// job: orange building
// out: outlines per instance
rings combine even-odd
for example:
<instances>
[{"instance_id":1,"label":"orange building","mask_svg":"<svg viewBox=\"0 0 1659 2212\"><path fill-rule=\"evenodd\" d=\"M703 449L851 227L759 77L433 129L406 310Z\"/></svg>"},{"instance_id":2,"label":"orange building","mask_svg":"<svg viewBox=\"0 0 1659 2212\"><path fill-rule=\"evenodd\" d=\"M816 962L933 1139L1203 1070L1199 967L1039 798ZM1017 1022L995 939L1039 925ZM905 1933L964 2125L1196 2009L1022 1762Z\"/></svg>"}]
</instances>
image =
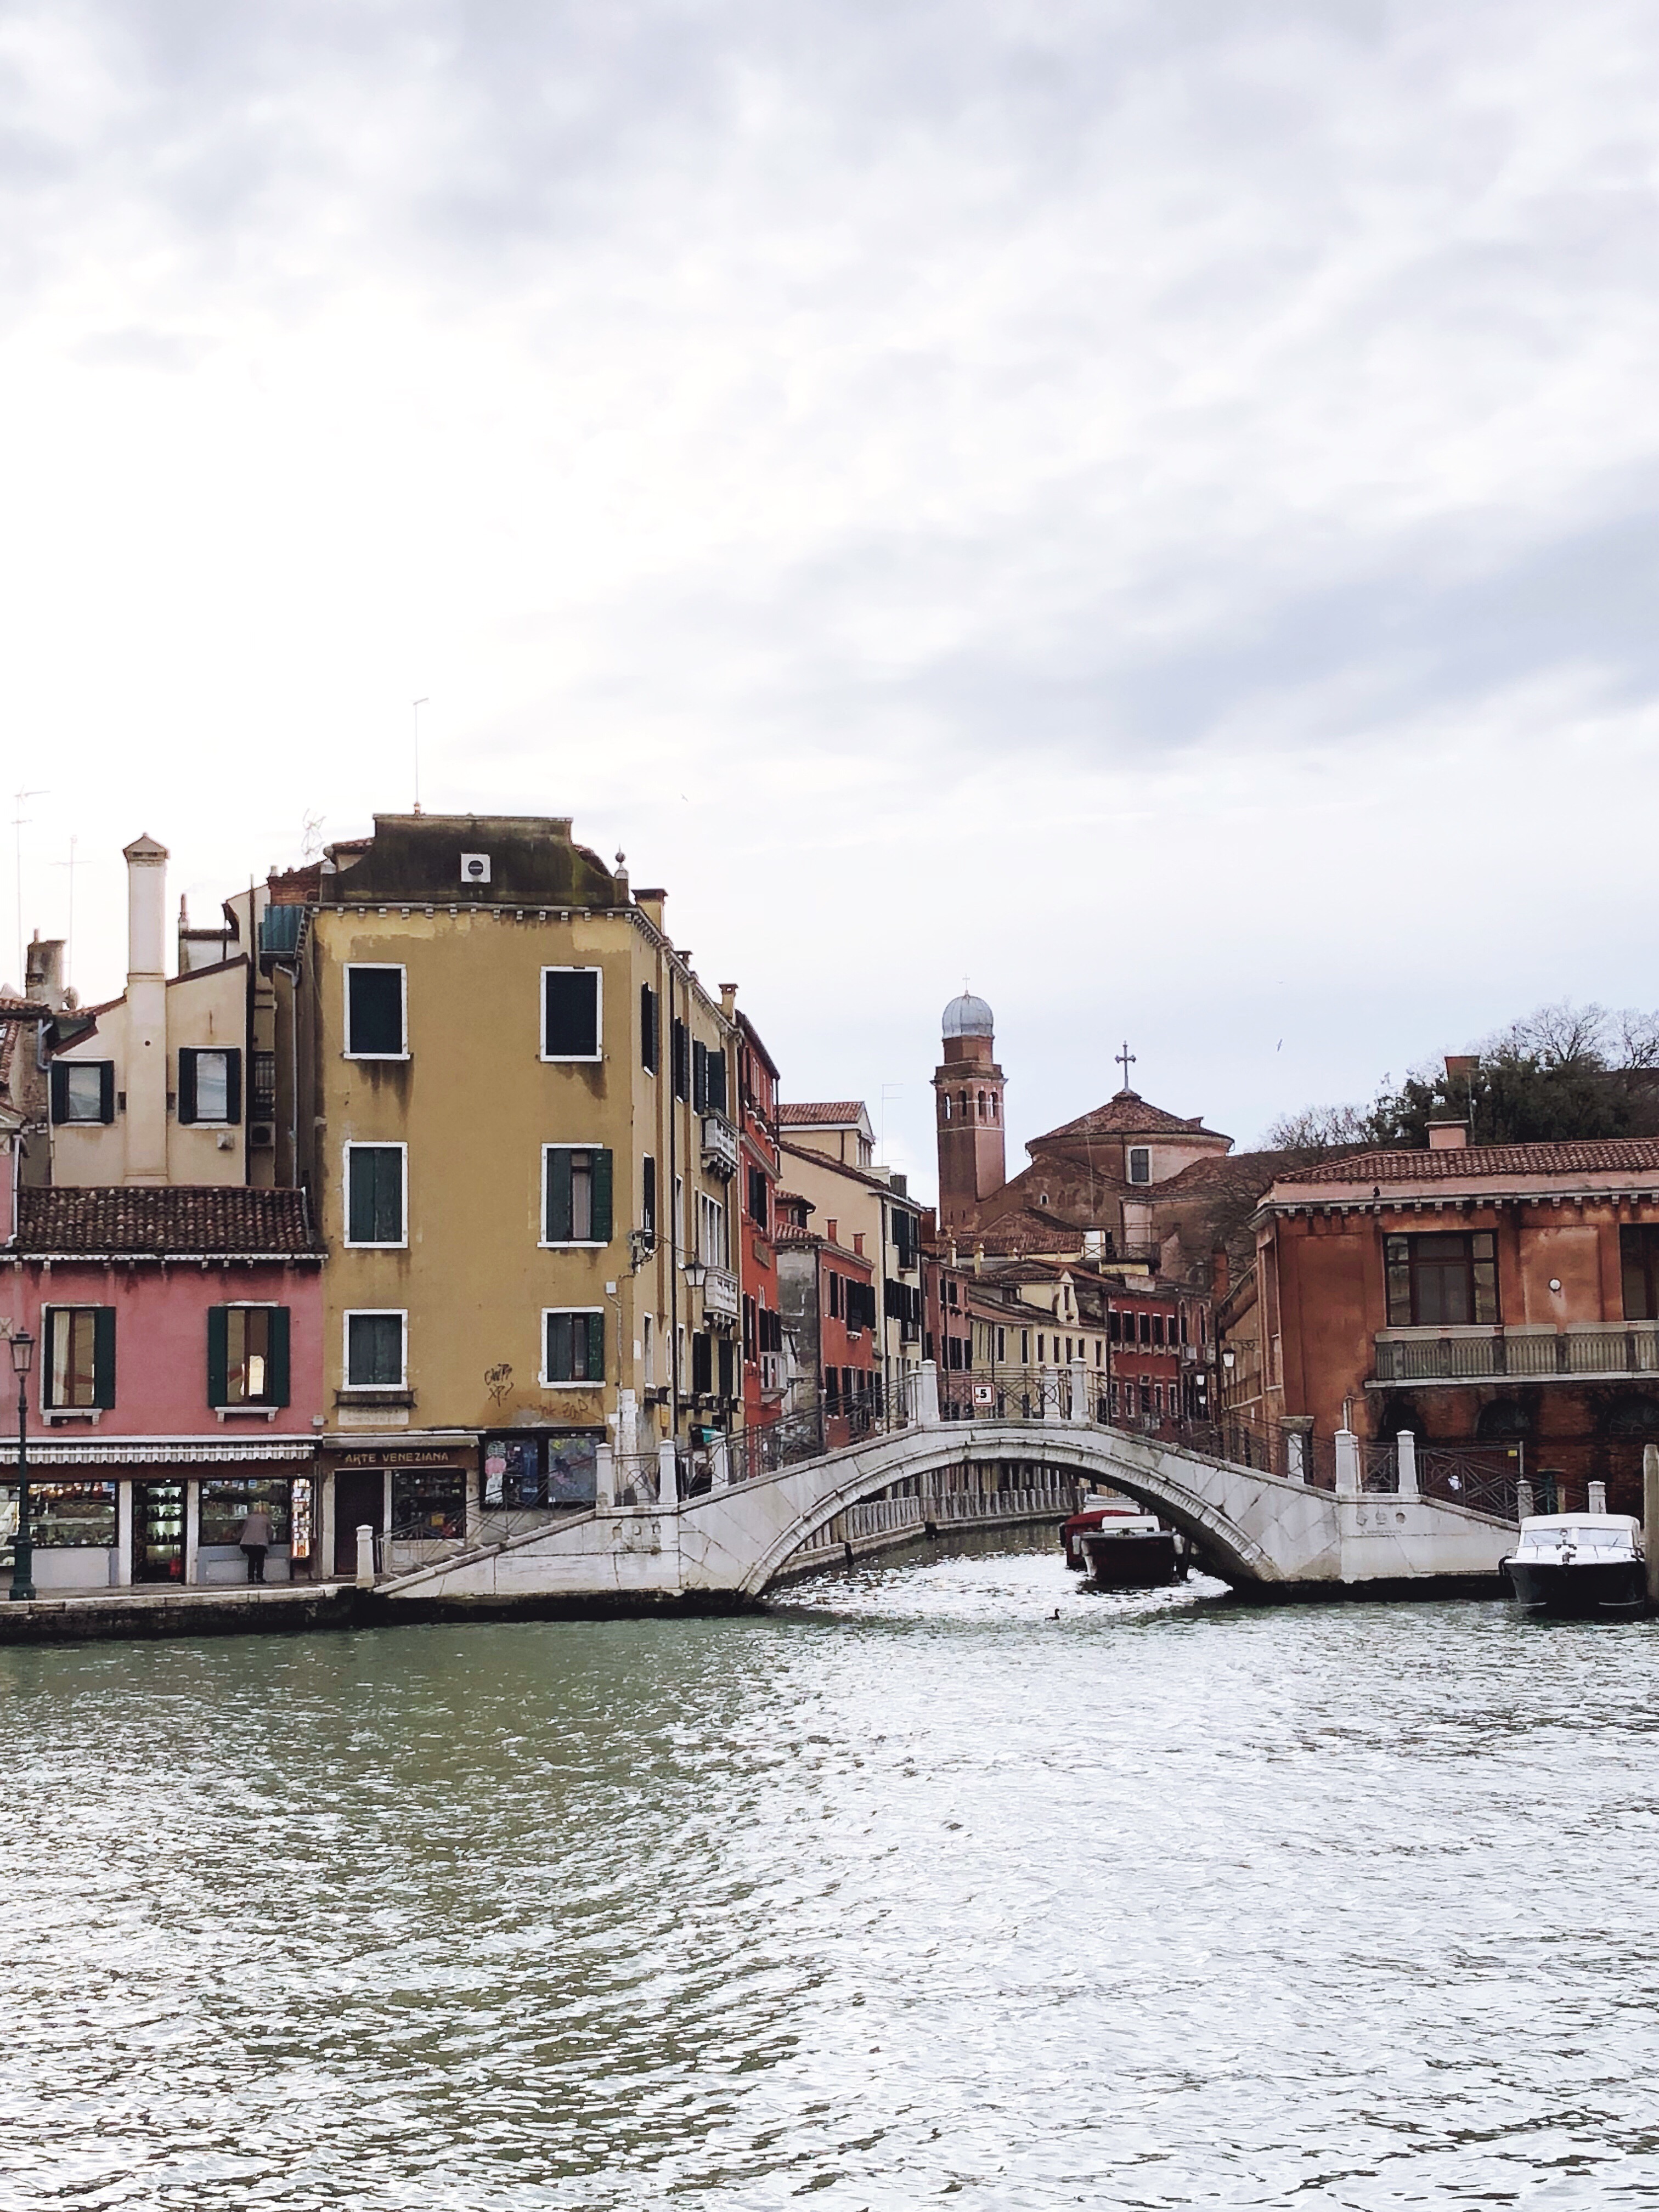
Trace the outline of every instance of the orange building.
<instances>
[{"instance_id":1,"label":"orange building","mask_svg":"<svg viewBox=\"0 0 1659 2212\"><path fill-rule=\"evenodd\" d=\"M1438 1128L1426 1150L1370 1152L1280 1173L1257 1209L1255 1283L1229 1303L1227 1343L1248 1346L1261 1410L1272 1417L1309 1416L1322 1434L1347 1425L1364 1437L1389 1440L1407 1431L1427 1447L1490 1447L1508 1454L1538 1492L1582 1505L1588 1481L1605 1481L1610 1510L1640 1513L1642 1445L1659 1439L1659 1139L1632 1139L1467 1148L1461 1127Z\"/></svg>"}]
</instances>

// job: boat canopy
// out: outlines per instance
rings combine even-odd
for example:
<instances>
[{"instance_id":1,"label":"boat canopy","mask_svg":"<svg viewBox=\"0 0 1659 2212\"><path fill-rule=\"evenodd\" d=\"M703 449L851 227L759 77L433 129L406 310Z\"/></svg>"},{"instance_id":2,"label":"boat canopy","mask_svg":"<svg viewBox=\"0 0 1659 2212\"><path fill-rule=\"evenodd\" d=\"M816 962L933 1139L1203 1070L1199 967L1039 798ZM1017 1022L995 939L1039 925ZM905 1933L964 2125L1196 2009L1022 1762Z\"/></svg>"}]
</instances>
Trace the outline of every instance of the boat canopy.
<instances>
[{"instance_id":1,"label":"boat canopy","mask_svg":"<svg viewBox=\"0 0 1659 2212\"><path fill-rule=\"evenodd\" d=\"M1567 1547L1582 1553L1629 1555L1639 1548L1640 1524L1633 1516L1584 1513L1529 1516L1521 1522L1519 1550L1530 1554L1554 1554Z\"/></svg>"}]
</instances>

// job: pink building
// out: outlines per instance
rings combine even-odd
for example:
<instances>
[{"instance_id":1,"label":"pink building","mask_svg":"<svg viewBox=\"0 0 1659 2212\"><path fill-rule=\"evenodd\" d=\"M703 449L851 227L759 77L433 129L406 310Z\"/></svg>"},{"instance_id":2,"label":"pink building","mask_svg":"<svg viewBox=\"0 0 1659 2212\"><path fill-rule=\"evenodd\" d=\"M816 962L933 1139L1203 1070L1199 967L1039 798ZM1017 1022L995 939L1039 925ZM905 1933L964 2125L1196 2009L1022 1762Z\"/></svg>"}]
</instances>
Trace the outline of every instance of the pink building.
<instances>
[{"instance_id":1,"label":"pink building","mask_svg":"<svg viewBox=\"0 0 1659 2212\"><path fill-rule=\"evenodd\" d=\"M314 1433L321 1403L321 1255L301 1190L224 1186L26 1187L17 1173L16 1139L0 1135L0 1334L27 1330L36 1345L26 1394L35 1587L42 1593L154 1583L186 1585L244 1582L248 1570L237 1540L245 1516L258 1504L272 1522L267 1578L275 1583L321 1573L314 1547ZM17 1522L15 1400L0 1427L0 1522L8 1540Z\"/></svg>"}]
</instances>

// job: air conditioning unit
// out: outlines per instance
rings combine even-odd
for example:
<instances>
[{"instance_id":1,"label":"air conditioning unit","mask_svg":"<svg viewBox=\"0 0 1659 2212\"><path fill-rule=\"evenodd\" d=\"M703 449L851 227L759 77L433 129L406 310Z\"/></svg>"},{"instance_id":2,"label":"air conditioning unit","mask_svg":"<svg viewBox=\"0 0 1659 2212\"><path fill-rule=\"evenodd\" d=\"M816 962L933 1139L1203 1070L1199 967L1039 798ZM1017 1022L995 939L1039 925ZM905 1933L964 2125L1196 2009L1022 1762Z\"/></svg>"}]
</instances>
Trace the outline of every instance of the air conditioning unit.
<instances>
[{"instance_id":1,"label":"air conditioning unit","mask_svg":"<svg viewBox=\"0 0 1659 2212\"><path fill-rule=\"evenodd\" d=\"M249 1136L250 1146L258 1149L267 1149L274 1146L275 1139L274 1126L267 1122L256 1122L250 1125Z\"/></svg>"}]
</instances>

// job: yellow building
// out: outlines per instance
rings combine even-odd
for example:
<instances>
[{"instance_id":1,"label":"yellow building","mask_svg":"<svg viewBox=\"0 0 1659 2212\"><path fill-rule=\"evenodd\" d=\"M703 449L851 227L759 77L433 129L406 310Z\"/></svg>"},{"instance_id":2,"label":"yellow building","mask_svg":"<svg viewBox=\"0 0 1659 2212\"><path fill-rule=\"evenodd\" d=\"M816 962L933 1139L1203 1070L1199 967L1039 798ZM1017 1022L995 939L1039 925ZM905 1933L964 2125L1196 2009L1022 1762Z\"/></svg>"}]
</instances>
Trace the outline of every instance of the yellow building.
<instances>
[{"instance_id":1,"label":"yellow building","mask_svg":"<svg viewBox=\"0 0 1659 2212\"><path fill-rule=\"evenodd\" d=\"M599 1443L643 1470L671 1439L686 1463L734 1419L741 1388L729 1194L738 1149L727 1110L732 1024L663 932L663 893L631 890L626 872L573 842L567 818L377 816L373 839L331 848L309 886L277 986L276 1036L293 1035L297 1165L326 1246L322 1542L342 1571L350 1566L357 1526L434 1537L461 1533L482 1512L549 1512L592 1498Z\"/></svg>"}]
</instances>

